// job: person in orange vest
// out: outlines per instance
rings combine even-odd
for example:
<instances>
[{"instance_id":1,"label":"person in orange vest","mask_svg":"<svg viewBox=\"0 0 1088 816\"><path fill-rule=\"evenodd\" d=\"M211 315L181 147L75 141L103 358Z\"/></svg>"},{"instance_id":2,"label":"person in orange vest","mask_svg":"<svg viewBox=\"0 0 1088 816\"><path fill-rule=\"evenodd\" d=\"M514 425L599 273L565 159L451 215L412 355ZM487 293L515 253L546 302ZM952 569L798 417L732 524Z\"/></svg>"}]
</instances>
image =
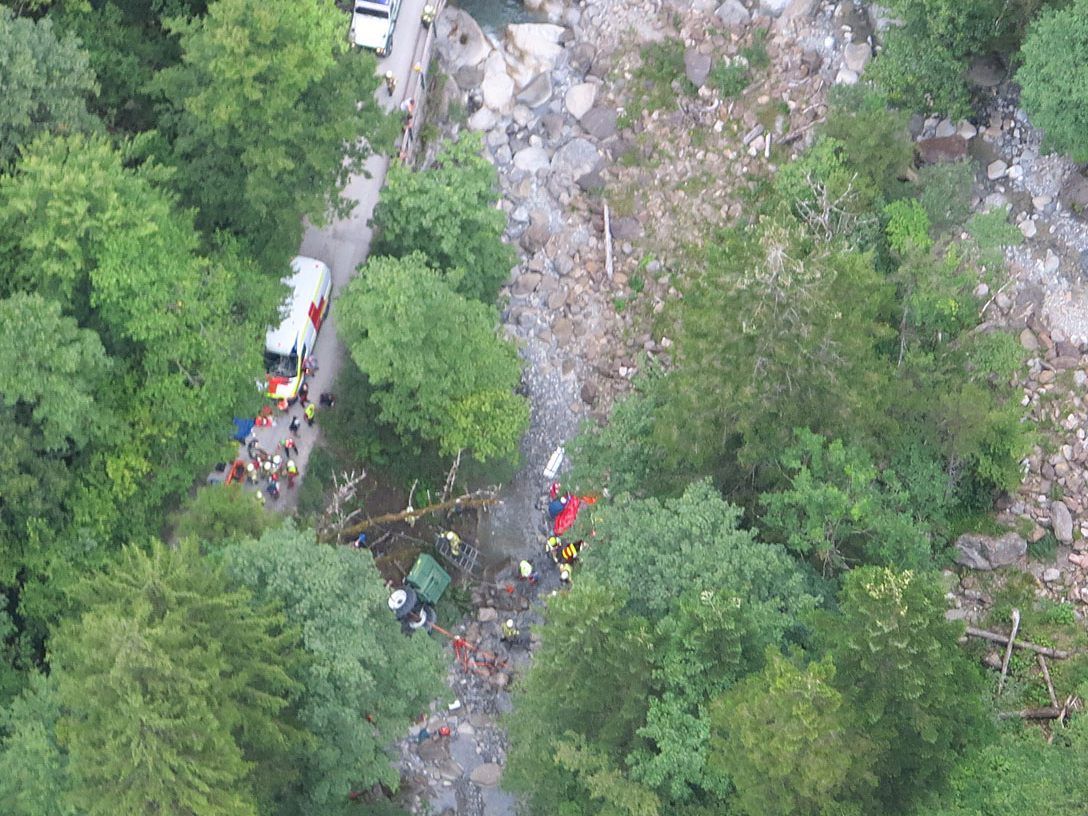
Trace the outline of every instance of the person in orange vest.
<instances>
[{"instance_id":1,"label":"person in orange vest","mask_svg":"<svg viewBox=\"0 0 1088 816\"><path fill-rule=\"evenodd\" d=\"M283 439L281 444L289 460L293 455L297 453L297 445L294 439L290 437Z\"/></svg>"}]
</instances>

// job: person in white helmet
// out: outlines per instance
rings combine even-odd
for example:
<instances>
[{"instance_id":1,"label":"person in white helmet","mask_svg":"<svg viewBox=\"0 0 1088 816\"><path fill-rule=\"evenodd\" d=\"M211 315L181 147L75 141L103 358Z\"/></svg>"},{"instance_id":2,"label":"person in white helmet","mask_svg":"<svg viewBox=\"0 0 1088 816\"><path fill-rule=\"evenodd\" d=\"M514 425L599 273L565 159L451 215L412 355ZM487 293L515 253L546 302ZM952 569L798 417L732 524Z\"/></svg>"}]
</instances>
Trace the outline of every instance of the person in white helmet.
<instances>
[{"instance_id":1,"label":"person in white helmet","mask_svg":"<svg viewBox=\"0 0 1088 816\"><path fill-rule=\"evenodd\" d=\"M509 618L502 623L501 628L501 640L504 642L509 642L513 641L518 637L520 633L513 619Z\"/></svg>"},{"instance_id":2,"label":"person in white helmet","mask_svg":"<svg viewBox=\"0 0 1088 816\"><path fill-rule=\"evenodd\" d=\"M460 556L462 540L458 534L454 530L449 530L443 535L449 546L450 552L455 558Z\"/></svg>"},{"instance_id":3,"label":"person in white helmet","mask_svg":"<svg viewBox=\"0 0 1088 816\"><path fill-rule=\"evenodd\" d=\"M384 81L389 95L392 96L396 87L396 78L392 71L386 71L384 75Z\"/></svg>"}]
</instances>

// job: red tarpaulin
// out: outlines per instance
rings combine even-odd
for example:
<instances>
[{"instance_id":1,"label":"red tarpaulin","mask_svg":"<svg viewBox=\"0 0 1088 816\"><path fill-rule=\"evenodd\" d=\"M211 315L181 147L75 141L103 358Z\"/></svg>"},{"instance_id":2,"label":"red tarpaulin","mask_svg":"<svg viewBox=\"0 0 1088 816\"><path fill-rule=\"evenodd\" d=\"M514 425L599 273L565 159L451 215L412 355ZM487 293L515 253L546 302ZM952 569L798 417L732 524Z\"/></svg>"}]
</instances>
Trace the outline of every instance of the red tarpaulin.
<instances>
[{"instance_id":1,"label":"red tarpaulin","mask_svg":"<svg viewBox=\"0 0 1088 816\"><path fill-rule=\"evenodd\" d=\"M596 498L588 496L584 496L580 497L572 495L563 510L556 516L554 524L554 534L558 536L562 535L573 526L576 520L582 504L592 504L596 502Z\"/></svg>"}]
</instances>

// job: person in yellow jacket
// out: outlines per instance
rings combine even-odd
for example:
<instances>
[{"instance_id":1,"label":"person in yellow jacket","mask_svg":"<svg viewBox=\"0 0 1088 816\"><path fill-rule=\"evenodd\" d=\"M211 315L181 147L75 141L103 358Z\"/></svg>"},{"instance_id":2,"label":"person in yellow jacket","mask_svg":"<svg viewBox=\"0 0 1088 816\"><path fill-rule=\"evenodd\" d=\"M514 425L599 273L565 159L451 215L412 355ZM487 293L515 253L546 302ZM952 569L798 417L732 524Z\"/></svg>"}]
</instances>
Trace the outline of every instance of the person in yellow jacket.
<instances>
[{"instance_id":1,"label":"person in yellow jacket","mask_svg":"<svg viewBox=\"0 0 1088 816\"><path fill-rule=\"evenodd\" d=\"M304 415L309 427L313 427L316 414L316 407L314 403L310 402L305 406Z\"/></svg>"},{"instance_id":2,"label":"person in yellow jacket","mask_svg":"<svg viewBox=\"0 0 1088 816\"><path fill-rule=\"evenodd\" d=\"M508 642L514 641L519 636L520 632L516 626L514 620L511 618L504 621L501 626L501 641Z\"/></svg>"},{"instance_id":3,"label":"person in yellow jacket","mask_svg":"<svg viewBox=\"0 0 1088 816\"><path fill-rule=\"evenodd\" d=\"M454 530L450 530L445 533L445 538L449 546L450 552L455 558L460 556L462 540L458 534Z\"/></svg>"}]
</instances>

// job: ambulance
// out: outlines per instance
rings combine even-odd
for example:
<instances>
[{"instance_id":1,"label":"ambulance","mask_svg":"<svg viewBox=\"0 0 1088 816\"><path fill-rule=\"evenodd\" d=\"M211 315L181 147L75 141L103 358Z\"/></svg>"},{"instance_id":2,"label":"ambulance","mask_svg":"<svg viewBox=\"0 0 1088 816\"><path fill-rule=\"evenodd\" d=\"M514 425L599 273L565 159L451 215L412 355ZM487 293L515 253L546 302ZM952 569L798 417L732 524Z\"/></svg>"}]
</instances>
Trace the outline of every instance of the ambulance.
<instances>
[{"instance_id":1,"label":"ambulance","mask_svg":"<svg viewBox=\"0 0 1088 816\"><path fill-rule=\"evenodd\" d=\"M295 398L303 380L303 362L313 351L319 330L329 311L332 283L330 267L322 261L298 255L291 262L293 275L283 280L291 291L283 307L284 319L278 327L270 328L266 336L265 365L267 374L266 396L278 400Z\"/></svg>"}]
</instances>

